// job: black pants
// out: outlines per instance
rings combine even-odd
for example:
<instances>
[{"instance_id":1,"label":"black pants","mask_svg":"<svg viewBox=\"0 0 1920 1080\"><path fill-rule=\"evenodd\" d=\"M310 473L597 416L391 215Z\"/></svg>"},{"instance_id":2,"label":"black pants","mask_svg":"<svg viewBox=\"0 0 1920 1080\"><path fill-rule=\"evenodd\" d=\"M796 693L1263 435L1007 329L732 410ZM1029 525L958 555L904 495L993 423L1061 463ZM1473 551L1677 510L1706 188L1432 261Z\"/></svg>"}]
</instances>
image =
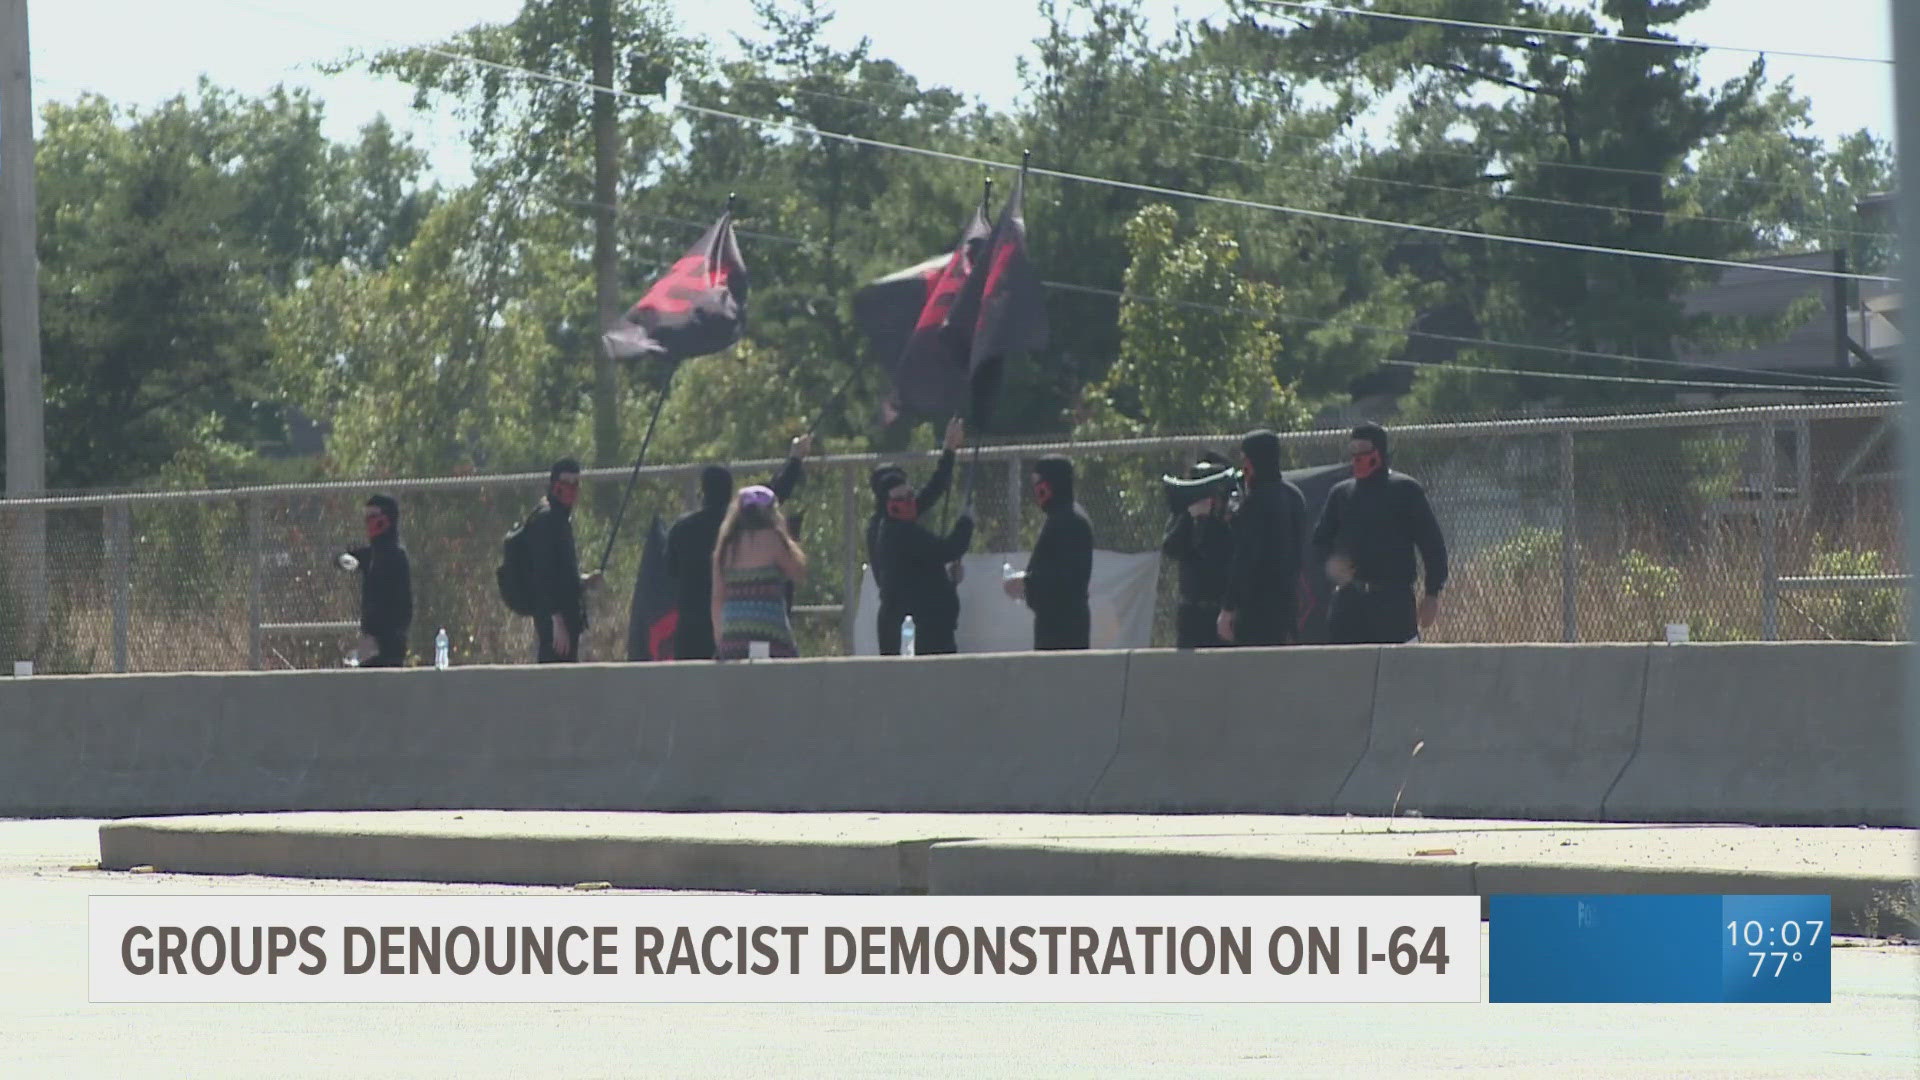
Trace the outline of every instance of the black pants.
<instances>
[{"instance_id":1,"label":"black pants","mask_svg":"<svg viewBox=\"0 0 1920 1080\"><path fill-rule=\"evenodd\" d=\"M1177 612L1176 635L1176 647L1182 649L1217 648L1226 644L1218 635L1217 622L1220 609L1217 603L1182 601Z\"/></svg>"},{"instance_id":2,"label":"black pants","mask_svg":"<svg viewBox=\"0 0 1920 1080\"><path fill-rule=\"evenodd\" d=\"M915 655L949 655L957 653L957 617L950 620L929 616L924 619L915 613ZM876 629L881 655L898 656L900 652L901 624L907 613L895 610L883 605L878 612Z\"/></svg>"},{"instance_id":3,"label":"black pants","mask_svg":"<svg viewBox=\"0 0 1920 1080\"><path fill-rule=\"evenodd\" d=\"M1236 613L1234 629L1235 635L1234 645L1246 647L1291 645L1296 639L1297 605L1292 599L1256 608L1243 608Z\"/></svg>"},{"instance_id":4,"label":"black pants","mask_svg":"<svg viewBox=\"0 0 1920 1080\"><path fill-rule=\"evenodd\" d=\"M584 628L571 620L567 620L571 649L567 655L561 655L555 651L552 619L536 617L533 621L537 640L537 662L542 664L551 663L568 663L577 662L581 646L581 638Z\"/></svg>"},{"instance_id":5,"label":"black pants","mask_svg":"<svg viewBox=\"0 0 1920 1080\"><path fill-rule=\"evenodd\" d=\"M397 633L373 635L377 650L375 656L362 664L363 667L390 668L401 668L406 666L407 656L407 634L402 631Z\"/></svg>"},{"instance_id":6,"label":"black pants","mask_svg":"<svg viewBox=\"0 0 1920 1080\"><path fill-rule=\"evenodd\" d=\"M1328 619L1329 642L1335 644L1404 644L1418 633L1415 596L1412 587L1381 587L1363 591L1349 586L1338 589L1332 598Z\"/></svg>"},{"instance_id":7,"label":"black pants","mask_svg":"<svg viewBox=\"0 0 1920 1080\"><path fill-rule=\"evenodd\" d=\"M1090 608L1084 601L1069 608L1034 612L1034 649L1040 651L1063 650L1084 650L1090 648Z\"/></svg>"},{"instance_id":8,"label":"black pants","mask_svg":"<svg viewBox=\"0 0 1920 1080\"><path fill-rule=\"evenodd\" d=\"M687 609L681 608L676 626L674 640L675 660L714 660L716 647L710 615L703 614L689 619Z\"/></svg>"}]
</instances>

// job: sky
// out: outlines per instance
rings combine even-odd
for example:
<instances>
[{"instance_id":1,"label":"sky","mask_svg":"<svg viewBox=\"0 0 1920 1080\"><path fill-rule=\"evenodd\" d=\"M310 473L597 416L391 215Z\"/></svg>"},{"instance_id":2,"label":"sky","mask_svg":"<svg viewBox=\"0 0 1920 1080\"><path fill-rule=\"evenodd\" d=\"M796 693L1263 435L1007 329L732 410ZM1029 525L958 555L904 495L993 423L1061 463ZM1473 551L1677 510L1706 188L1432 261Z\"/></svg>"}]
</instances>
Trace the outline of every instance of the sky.
<instances>
[{"instance_id":1,"label":"sky","mask_svg":"<svg viewBox=\"0 0 1920 1080\"><path fill-rule=\"evenodd\" d=\"M511 20L521 0L235 0L29 0L36 108L47 100L69 100L89 90L117 102L150 105L192 88L202 75L225 87L256 95L278 83L309 88L327 104L327 134L349 140L361 125L382 113L432 156L436 173L456 184L466 174L463 146L451 117L415 113L405 86L361 74L325 76L314 65L359 50L438 40L478 22ZM844 48L866 35L879 56L892 59L926 83L945 84L1001 109L1011 104L1021 91L1015 63L1045 26L1035 0L968 0L968 20L953 21L950 6L926 0L837 0L831 37ZM1753 49L1777 48L1873 57L1891 55L1888 0L1721 0L1678 25L1678 34L1700 43ZM1816 134L1830 139L1864 126L1889 139L1893 129L1891 66L1881 64L1769 57L1769 73L1775 81L1790 77L1801 94L1812 99ZM731 49L731 32L754 27L750 0L676 0L675 8L685 29ZM1147 0L1156 31L1181 16L1202 18L1226 12L1226 0ZM1703 60L1703 74L1710 83L1733 78L1755 57L1721 50Z\"/></svg>"}]
</instances>

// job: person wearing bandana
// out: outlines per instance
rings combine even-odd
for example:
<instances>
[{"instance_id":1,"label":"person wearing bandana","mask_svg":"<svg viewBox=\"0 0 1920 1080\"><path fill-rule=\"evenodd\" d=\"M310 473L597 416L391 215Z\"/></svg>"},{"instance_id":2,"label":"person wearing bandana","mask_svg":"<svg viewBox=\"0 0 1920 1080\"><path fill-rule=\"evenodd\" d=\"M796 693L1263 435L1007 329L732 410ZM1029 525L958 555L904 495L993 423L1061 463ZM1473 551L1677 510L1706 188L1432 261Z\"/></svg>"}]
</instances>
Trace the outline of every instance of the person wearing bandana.
<instances>
[{"instance_id":1,"label":"person wearing bandana","mask_svg":"<svg viewBox=\"0 0 1920 1080\"><path fill-rule=\"evenodd\" d=\"M1281 444L1277 433L1263 429L1246 434L1241 443L1245 492L1231 523L1231 547L1226 588L1215 628L1223 640L1237 646L1272 646L1292 644L1297 638L1297 600L1307 523L1306 501L1297 487L1285 479L1281 469Z\"/></svg>"},{"instance_id":2,"label":"person wearing bandana","mask_svg":"<svg viewBox=\"0 0 1920 1080\"><path fill-rule=\"evenodd\" d=\"M881 655L898 656L903 618L911 614L915 618L916 656L957 653L956 635L959 606L956 584L948 566L961 558L970 546L974 525L971 515L962 513L944 538L919 523L938 503L950 486L956 454L964 439L964 423L956 417L948 423L939 463L927 483L916 491L899 465L885 462L872 471L869 484L876 503L866 531L868 554L880 596L876 629Z\"/></svg>"},{"instance_id":3,"label":"person wearing bandana","mask_svg":"<svg viewBox=\"0 0 1920 1080\"><path fill-rule=\"evenodd\" d=\"M367 499L363 513L368 544L345 552L352 562L341 560L343 566L351 564L361 577L361 606L360 637L355 654L362 667L405 667L408 636L413 613L409 556L400 542L400 511L396 500L381 493Z\"/></svg>"},{"instance_id":4,"label":"person wearing bandana","mask_svg":"<svg viewBox=\"0 0 1920 1080\"><path fill-rule=\"evenodd\" d=\"M720 528L735 497L733 473L724 465L709 465L701 473L702 507L677 519L667 532L666 564L675 589L677 610L674 647L675 660L715 659L717 638L710 617L712 574L711 562ZM803 460L811 451L812 439L805 435L793 439L785 466L766 485L782 505L791 499L803 476Z\"/></svg>"},{"instance_id":5,"label":"person wearing bandana","mask_svg":"<svg viewBox=\"0 0 1920 1080\"><path fill-rule=\"evenodd\" d=\"M585 593L600 584L600 573L580 574L576 541L571 516L578 499L581 467L577 461L568 457L551 466L548 491L527 524L532 554L533 623L538 644L537 658L540 663L577 662L580 639L588 626Z\"/></svg>"},{"instance_id":6,"label":"person wearing bandana","mask_svg":"<svg viewBox=\"0 0 1920 1080\"><path fill-rule=\"evenodd\" d=\"M1074 500L1074 464L1065 456L1051 455L1038 460L1030 477L1036 501L1046 516L1025 571L1007 578L1003 587L1009 596L1024 600L1033 615L1035 650L1089 649L1091 628L1089 593L1094 541L1091 524Z\"/></svg>"},{"instance_id":7,"label":"person wearing bandana","mask_svg":"<svg viewBox=\"0 0 1920 1080\"><path fill-rule=\"evenodd\" d=\"M1351 430L1349 448L1354 476L1332 487L1313 536L1313 555L1325 563L1329 580L1336 586L1328 617L1329 639L1334 644L1398 644L1412 641L1438 617L1440 595L1448 577L1447 550L1441 530L1422 486L1413 478L1389 469L1389 439L1383 428L1367 422ZM1416 603L1416 550L1424 570L1424 592Z\"/></svg>"},{"instance_id":8,"label":"person wearing bandana","mask_svg":"<svg viewBox=\"0 0 1920 1080\"><path fill-rule=\"evenodd\" d=\"M1217 624L1221 601L1226 591L1232 550L1232 541L1225 496L1217 495L1195 501L1184 511L1174 514L1163 539L1162 554L1177 563L1180 601L1176 621L1176 647L1182 649L1212 648L1226 644L1218 635ZM1230 468L1230 463L1221 455L1208 451L1192 467L1188 478L1196 480L1208 478Z\"/></svg>"}]
</instances>

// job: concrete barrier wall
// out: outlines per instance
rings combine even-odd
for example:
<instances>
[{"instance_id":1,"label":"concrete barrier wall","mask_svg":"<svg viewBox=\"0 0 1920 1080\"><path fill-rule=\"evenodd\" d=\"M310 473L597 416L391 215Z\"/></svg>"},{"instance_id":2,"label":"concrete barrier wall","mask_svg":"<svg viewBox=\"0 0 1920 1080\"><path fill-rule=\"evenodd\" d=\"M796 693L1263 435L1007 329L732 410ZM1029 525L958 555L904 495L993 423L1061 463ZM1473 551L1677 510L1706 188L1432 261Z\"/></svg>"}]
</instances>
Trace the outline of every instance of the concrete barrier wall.
<instances>
[{"instance_id":1,"label":"concrete barrier wall","mask_svg":"<svg viewBox=\"0 0 1920 1080\"><path fill-rule=\"evenodd\" d=\"M1558 820L1589 820L1599 817L1605 794L1632 757L1645 686L1648 645L1518 645L1383 649L1367 752L1333 803L1337 812L1385 816L1397 805L1431 816L1475 816L1494 790L1504 816Z\"/></svg>"},{"instance_id":2,"label":"concrete barrier wall","mask_svg":"<svg viewBox=\"0 0 1920 1080\"><path fill-rule=\"evenodd\" d=\"M1185 653L1167 651L791 661L742 665L721 673L709 664L547 666L394 671L0 679L0 816L119 816L220 811L439 808L708 810L1386 813L1393 804L1431 816L1891 825L1907 823L1899 699L1901 645L1719 645L1350 647Z\"/></svg>"},{"instance_id":3,"label":"concrete barrier wall","mask_svg":"<svg viewBox=\"0 0 1920 1080\"><path fill-rule=\"evenodd\" d=\"M1740 808L1740 819L1758 824L1893 824L1906 821L1910 760L1904 745L1902 663L1905 644L1785 643L1769 646L1716 645L1650 649L1646 699L1637 751L1603 806L1606 817L1618 820L1690 821L1719 819L1726 808Z\"/></svg>"}]
</instances>

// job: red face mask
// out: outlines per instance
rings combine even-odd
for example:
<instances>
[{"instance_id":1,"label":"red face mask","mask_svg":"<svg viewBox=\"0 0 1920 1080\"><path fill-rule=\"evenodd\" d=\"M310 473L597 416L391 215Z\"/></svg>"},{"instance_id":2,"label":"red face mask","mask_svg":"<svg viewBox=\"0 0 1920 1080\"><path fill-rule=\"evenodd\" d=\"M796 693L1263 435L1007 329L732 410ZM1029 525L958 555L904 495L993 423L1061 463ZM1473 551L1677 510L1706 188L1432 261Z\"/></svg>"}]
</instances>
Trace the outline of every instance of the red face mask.
<instances>
[{"instance_id":1,"label":"red face mask","mask_svg":"<svg viewBox=\"0 0 1920 1080\"><path fill-rule=\"evenodd\" d=\"M1382 468L1382 456L1378 450L1372 450L1364 453L1352 455L1352 470L1355 477L1363 480L1369 478Z\"/></svg>"},{"instance_id":2,"label":"red face mask","mask_svg":"<svg viewBox=\"0 0 1920 1080\"><path fill-rule=\"evenodd\" d=\"M886 505L888 518L905 522L916 522L919 513L917 500L914 496L910 495L904 498L889 498Z\"/></svg>"},{"instance_id":3,"label":"red face mask","mask_svg":"<svg viewBox=\"0 0 1920 1080\"><path fill-rule=\"evenodd\" d=\"M552 484L551 492L554 502L563 507L572 508L578 500L579 482L575 481L556 481Z\"/></svg>"},{"instance_id":4,"label":"red face mask","mask_svg":"<svg viewBox=\"0 0 1920 1080\"><path fill-rule=\"evenodd\" d=\"M1053 496L1053 490L1051 484L1043 479L1035 482L1033 486L1033 492L1039 506L1045 508L1051 503Z\"/></svg>"},{"instance_id":5,"label":"red face mask","mask_svg":"<svg viewBox=\"0 0 1920 1080\"><path fill-rule=\"evenodd\" d=\"M384 514L374 513L366 516L365 521L366 534L369 540L374 540L387 532L390 527L390 522Z\"/></svg>"}]
</instances>

